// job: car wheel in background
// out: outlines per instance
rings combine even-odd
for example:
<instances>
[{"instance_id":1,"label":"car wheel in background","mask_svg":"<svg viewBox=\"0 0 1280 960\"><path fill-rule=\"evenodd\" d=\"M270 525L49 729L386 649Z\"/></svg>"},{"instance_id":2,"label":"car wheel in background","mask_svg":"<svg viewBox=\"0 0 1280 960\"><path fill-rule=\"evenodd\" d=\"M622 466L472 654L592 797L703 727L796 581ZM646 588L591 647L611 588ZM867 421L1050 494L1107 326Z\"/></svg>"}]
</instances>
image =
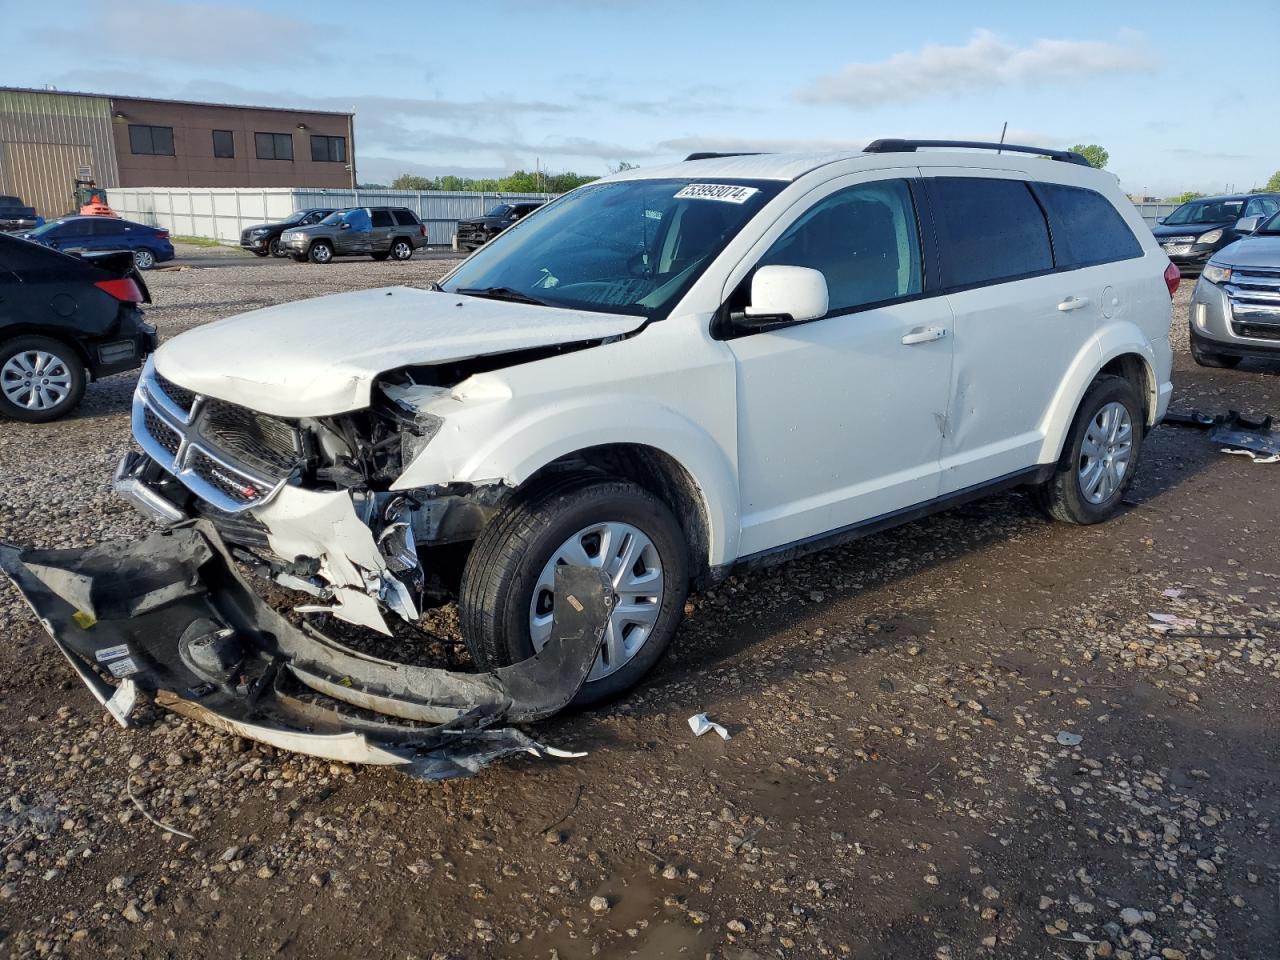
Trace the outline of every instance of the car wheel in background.
<instances>
[{"instance_id":1,"label":"car wheel in background","mask_svg":"<svg viewBox=\"0 0 1280 960\"><path fill-rule=\"evenodd\" d=\"M412 243L408 240L403 238L399 238L393 241L390 251L391 257L398 261L402 261L409 260L413 255L413 248Z\"/></svg>"},{"instance_id":2,"label":"car wheel in background","mask_svg":"<svg viewBox=\"0 0 1280 960\"><path fill-rule=\"evenodd\" d=\"M269 252L272 257L281 258L288 254L278 237L272 239L269 244Z\"/></svg>"},{"instance_id":3,"label":"car wheel in background","mask_svg":"<svg viewBox=\"0 0 1280 960\"><path fill-rule=\"evenodd\" d=\"M1196 336L1192 334L1190 341L1190 351L1196 363L1201 366L1212 368L1220 368L1233 369L1238 366L1242 358L1238 356L1218 354L1204 348Z\"/></svg>"},{"instance_id":4,"label":"car wheel in background","mask_svg":"<svg viewBox=\"0 0 1280 960\"><path fill-rule=\"evenodd\" d=\"M156 261L153 253L149 249L141 248L134 251L134 260L136 267L140 270L148 270L155 266Z\"/></svg>"},{"instance_id":5,"label":"car wheel in background","mask_svg":"<svg viewBox=\"0 0 1280 960\"><path fill-rule=\"evenodd\" d=\"M308 256L311 262L317 264L327 264L331 262L333 258L333 250L327 241L316 241L310 248Z\"/></svg>"},{"instance_id":6,"label":"car wheel in background","mask_svg":"<svg viewBox=\"0 0 1280 960\"><path fill-rule=\"evenodd\" d=\"M68 413L79 403L85 388L85 369L83 363L72 347L59 341L39 336L21 336L0 343L0 415L23 422L40 423L54 420Z\"/></svg>"},{"instance_id":7,"label":"car wheel in background","mask_svg":"<svg viewBox=\"0 0 1280 960\"><path fill-rule=\"evenodd\" d=\"M255 256L262 258L269 256L269 251L255 249L251 251Z\"/></svg>"},{"instance_id":8,"label":"car wheel in background","mask_svg":"<svg viewBox=\"0 0 1280 960\"><path fill-rule=\"evenodd\" d=\"M467 646L481 670L512 664L532 656L549 640L553 614L555 567L560 564L586 565L607 571L617 598L601 653L573 703L581 707L612 698L634 686L664 653L683 615L688 575L688 548L683 532L666 504L636 484L621 480L580 476L549 483L516 495L485 527L467 559L460 594L461 627Z\"/></svg>"},{"instance_id":9,"label":"car wheel in background","mask_svg":"<svg viewBox=\"0 0 1280 960\"><path fill-rule=\"evenodd\" d=\"M1123 377L1100 374L1086 392L1067 437L1063 453L1052 476L1035 490L1035 500L1052 519L1085 525L1109 520L1118 510L1138 466L1145 424L1143 403L1132 383Z\"/></svg>"}]
</instances>

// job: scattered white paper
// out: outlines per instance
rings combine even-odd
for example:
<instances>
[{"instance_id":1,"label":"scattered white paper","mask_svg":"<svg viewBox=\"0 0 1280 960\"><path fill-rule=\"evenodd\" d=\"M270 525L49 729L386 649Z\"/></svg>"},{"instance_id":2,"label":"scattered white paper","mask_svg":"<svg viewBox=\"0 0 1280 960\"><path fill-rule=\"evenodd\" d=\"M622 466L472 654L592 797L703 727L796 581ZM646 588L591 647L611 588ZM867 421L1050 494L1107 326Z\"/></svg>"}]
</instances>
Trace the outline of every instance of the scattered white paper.
<instances>
[{"instance_id":1,"label":"scattered white paper","mask_svg":"<svg viewBox=\"0 0 1280 960\"><path fill-rule=\"evenodd\" d=\"M1072 733L1065 731L1059 731L1056 737L1057 742L1061 745L1066 746L1075 746L1080 744L1083 738L1081 735Z\"/></svg>"},{"instance_id":2,"label":"scattered white paper","mask_svg":"<svg viewBox=\"0 0 1280 960\"><path fill-rule=\"evenodd\" d=\"M726 728L720 724L709 720L705 712L689 717L688 722L689 726L695 736L700 737L709 731L713 731L726 741L730 740L730 735Z\"/></svg>"},{"instance_id":3,"label":"scattered white paper","mask_svg":"<svg viewBox=\"0 0 1280 960\"><path fill-rule=\"evenodd\" d=\"M1177 599L1184 595L1183 589L1171 588L1163 590L1162 595L1167 598L1173 599Z\"/></svg>"},{"instance_id":4,"label":"scattered white paper","mask_svg":"<svg viewBox=\"0 0 1280 960\"><path fill-rule=\"evenodd\" d=\"M1269 463L1280 462L1280 454L1263 455L1252 450L1228 448L1222 448L1221 452L1227 454L1246 456L1251 458L1256 463Z\"/></svg>"},{"instance_id":5,"label":"scattered white paper","mask_svg":"<svg viewBox=\"0 0 1280 960\"><path fill-rule=\"evenodd\" d=\"M1182 617L1175 614L1161 613L1156 613L1152 612L1147 615L1158 624L1164 625L1165 629L1177 628L1184 629L1192 628L1196 626L1196 622L1194 620ZM1153 626L1153 630L1158 628Z\"/></svg>"}]
</instances>

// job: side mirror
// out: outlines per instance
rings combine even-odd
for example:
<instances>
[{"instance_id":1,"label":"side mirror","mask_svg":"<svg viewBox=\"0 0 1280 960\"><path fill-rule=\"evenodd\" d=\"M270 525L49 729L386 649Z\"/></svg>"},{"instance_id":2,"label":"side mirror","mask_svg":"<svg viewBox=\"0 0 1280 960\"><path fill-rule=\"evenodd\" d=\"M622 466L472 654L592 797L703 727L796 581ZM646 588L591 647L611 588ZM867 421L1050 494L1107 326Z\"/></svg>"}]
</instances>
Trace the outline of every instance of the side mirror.
<instances>
[{"instance_id":1,"label":"side mirror","mask_svg":"<svg viewBox=\"0 0 1280 960\"><path fill-rule=\"evenodd\" d=\"M347 230L352 228L352 224L347 221L343 221L340 225L339 230Z\"/></svg>"},{"instance_id":2,"label":"side mirror","mask_svg":"<svg viewBox=\"0 0 1280 960\"><path fill-rule=\"evenodd\" d=\"M1257 229L1265 218L1260 215L1253 215L1240 218L1236 222L1234 226L1235 231L1242 234L1251 234Z\"/></svg>"},{"instance_id":3,"label":"side mirror","mask_svg":"<svg viewBox=\"0 0 1280 960\"><path fill-rule=\"evenodd\" d=\"M763 326L780 321L802 322L820 318L828 312L829 294L825 276L818 270L799 266L769 265L758 269L752 278L750 294L752 303L745 308L743 322L750 326Z\"/></svg>"},{"instance_id":4,"label":"side mirror","mask_svg":"<svg viewBox=\"0 0 1280 960\"><path fill-rule=\"evenodd\" d=\"M1156 224L1164 225L1166 221L1166 217L1161 217L1156 220Z\"/></svg>"}]
</instances>

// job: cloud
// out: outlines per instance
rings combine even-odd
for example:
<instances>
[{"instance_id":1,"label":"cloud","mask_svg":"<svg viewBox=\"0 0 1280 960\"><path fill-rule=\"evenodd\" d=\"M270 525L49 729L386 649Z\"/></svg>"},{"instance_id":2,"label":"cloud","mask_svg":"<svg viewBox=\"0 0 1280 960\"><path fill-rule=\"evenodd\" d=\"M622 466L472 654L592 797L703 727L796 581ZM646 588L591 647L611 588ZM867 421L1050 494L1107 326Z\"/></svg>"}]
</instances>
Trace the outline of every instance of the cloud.
<instances>
[{"instance_id":1,"label":"cloud","mask_svg":"<svg viewBox=\"0 0 1280 960\"><path fill-rule=\"evenodd\" d=\"M969 92L1012 85L1029 85L1150 71L1155 63L1134 34L1123 34L1123 42L1040 39L1020 48L990 31L979 29L964 46L928 45L915 52L902 52L876 63L852 63L836 72L820 77L796 92L796 99L809 104L832 104L858 108L921 100L936 94Z\"/></svg>"},{"instance_id":2,"label":"cloud","mask_svg":"<svg viewBox=\"0 0 1280 960\"><path fill-rule=\"evenodd\" d=\"M37 40L100 62L105 54L122 59L142 57L196 65L217 65L282 62L315 58L313 51L326 49L332 34L316 22L230 4L188 2L172 3L161 0L132 0L126 12L85 6L83 14L60 19L73 25L46 26L35 31ZM163 78L153 77L153 84L164 85ZM154 88L153 95L164 95Z\"/></svg>"},{"instance_id":3,"label":"cloud","mask_svg":"<svg viewBox=\"0 0 1280 960\"><path fill-rule=\"evenodd\" d=\"M664 140L656 145L662 152L683 154L698 151L729 152L797 153L858 152L874 138L868 137L857 139L742 137L737 136L696 135Z\"/></svg>"}]
</instances>

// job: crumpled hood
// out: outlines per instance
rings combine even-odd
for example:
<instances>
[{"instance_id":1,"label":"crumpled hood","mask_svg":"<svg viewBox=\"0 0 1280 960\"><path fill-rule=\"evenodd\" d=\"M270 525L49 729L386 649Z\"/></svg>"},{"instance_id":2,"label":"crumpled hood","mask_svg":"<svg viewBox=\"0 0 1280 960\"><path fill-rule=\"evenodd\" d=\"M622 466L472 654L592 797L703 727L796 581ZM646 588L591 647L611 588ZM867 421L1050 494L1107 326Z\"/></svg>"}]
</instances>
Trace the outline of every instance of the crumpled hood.
<instances>
[{"instance_id":1,"label":"crumpled hood","mask_svg":"<svg viewBox=\"0 0 1280 960\"><path fill-rule=\"evenodd\" d=\"M1214 262L1239 267L1260 267L1272 269L1280 269L1280 235L1263 234L1250 236L1232 243L1215 254L1213 258Z\"/></svg>"},{"instance_id":2,"label":"crumpled hood","mask_svg":"<svg viewBox=\"0 0 1280 960\"><path fill-rule=\"evenodd\" d=\"M623 335L643 326L645 318L490 300L400 286L352 292L274 306L235 316L187 331L162 345L155 355L156 368L165 378L194 391L276 416L290 418L328 416L369 406L372 382L381 374L407 365L425 365Z\"/></svg>"}]
</instances>

